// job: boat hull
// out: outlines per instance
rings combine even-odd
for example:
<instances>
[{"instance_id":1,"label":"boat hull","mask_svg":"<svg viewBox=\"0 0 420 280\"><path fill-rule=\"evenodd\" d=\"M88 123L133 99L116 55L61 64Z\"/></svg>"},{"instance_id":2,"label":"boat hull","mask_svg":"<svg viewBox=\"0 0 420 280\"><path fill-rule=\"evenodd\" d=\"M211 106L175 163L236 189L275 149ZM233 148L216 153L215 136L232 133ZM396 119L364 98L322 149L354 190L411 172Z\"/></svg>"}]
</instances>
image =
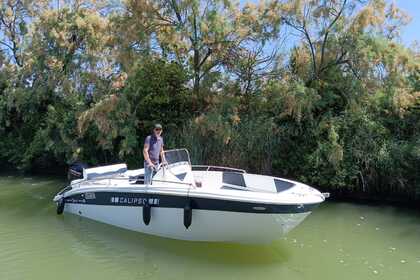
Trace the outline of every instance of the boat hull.
<instances>
[{"instance_id":1,"label":"boat hull","mask_svg":"<svg viewBox=\"0 0 420 280\"><path fill-rule=\"evenodd\" d=\"M72 203L65 203L64 212L70 213L90 219L126 229L168 238L193 241L224 242L249 243L268 243L279 238L301 223L311 212L287 213L260 213L227 211L196 209L192 209L192 215L191 224L187 229L184 224L184 208L150 207L150 222L147 226L143 219L143 211L144 207L138 206L112 205L103 205Z\"/></svg>"}]
</instances>

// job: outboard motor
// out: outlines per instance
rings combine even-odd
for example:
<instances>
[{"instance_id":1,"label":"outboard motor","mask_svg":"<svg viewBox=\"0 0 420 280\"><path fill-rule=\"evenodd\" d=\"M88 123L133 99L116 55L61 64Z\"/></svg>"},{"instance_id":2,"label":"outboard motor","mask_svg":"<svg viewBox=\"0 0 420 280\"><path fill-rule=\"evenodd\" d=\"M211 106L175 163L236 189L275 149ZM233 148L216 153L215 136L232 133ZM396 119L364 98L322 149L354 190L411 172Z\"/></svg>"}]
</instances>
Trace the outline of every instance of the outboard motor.
<instances>
[{"instance_id":1,"label":"outboard motor","mask_svg":"<svg viewBox=\"0 0 420 280\"><path fill-rule=\"evenodd\" d=\"M71 164L68 171L67 176L68 180L70 181L83 178L83 169L88 168L88 165L84 163L80 162L76 162L72 164Z\"/></svg>"}]
</instances>

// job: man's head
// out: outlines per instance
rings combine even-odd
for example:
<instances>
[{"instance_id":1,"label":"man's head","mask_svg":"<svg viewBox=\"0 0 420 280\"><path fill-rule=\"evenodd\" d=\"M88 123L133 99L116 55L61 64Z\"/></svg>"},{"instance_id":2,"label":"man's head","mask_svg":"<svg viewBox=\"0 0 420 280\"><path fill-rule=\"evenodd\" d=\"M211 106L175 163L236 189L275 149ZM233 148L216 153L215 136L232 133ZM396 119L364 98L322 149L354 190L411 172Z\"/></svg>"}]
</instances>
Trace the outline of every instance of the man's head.
<instances>
[{"instance_id":1,"label":"man's head","mask_svg":"<svg viewBox=\"0 0 420 280\"><path fill-rule=\"evenodd\" d=\"M157 122L154 126L153 132L156 137L160 136L162 132L162 125L158 123Z\"/></svg>"}]
</instances>

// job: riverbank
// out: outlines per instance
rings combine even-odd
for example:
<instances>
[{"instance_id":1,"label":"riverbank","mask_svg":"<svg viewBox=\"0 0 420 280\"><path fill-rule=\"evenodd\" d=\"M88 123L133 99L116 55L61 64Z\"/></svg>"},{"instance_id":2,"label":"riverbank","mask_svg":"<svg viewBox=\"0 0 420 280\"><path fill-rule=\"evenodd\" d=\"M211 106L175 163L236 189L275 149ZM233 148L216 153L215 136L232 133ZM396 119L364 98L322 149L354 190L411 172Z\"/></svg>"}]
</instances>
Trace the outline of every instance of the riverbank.
<instances>
[{"instance_id":1,"label":"riverbank","mask_svg":"<svg viewBox=\"0 0 420 280\"><path fill-rule=\"evenodd\" d=\"M361 193L362 192L356 193L350 193L336 192L332 192L330 197L328 200L336 202L345 202L358 204L362 205L381 206L394 206L399 208L403 208L416 209L420 210L420 198L414 199L408 196L387 196L371 194Z\"/></svg>"}]
</instances>

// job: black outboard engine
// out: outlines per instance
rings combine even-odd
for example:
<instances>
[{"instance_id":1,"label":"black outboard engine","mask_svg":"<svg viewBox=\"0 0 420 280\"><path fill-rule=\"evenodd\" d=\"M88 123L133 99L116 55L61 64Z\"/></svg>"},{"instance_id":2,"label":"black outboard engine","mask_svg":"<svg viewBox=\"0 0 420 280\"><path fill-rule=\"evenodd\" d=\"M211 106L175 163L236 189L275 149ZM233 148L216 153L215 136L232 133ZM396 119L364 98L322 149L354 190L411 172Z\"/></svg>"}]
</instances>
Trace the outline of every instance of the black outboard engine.
<instances>
[{"instance_id":1,"label":"black outboard engine","mask_svg":"<svg viewBox=\"0 0 420 280\"><path fill-rule=\"evenodd\" d=\"M88 165L84 163L80 162L75 162L69 166L69 171L68 169L67 177L69 181L83 178L83 169L88 168Z\"/></svg>"}]
</instances>

